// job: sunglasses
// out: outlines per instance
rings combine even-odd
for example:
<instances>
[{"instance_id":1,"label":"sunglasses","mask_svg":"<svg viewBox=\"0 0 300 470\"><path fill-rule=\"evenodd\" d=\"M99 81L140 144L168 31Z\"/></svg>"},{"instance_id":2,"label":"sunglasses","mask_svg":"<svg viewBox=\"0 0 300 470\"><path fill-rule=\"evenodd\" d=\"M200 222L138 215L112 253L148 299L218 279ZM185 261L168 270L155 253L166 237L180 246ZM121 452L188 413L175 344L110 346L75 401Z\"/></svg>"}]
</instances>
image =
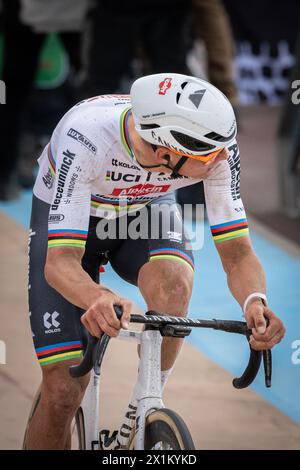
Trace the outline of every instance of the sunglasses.
<instances>
[{"instance_id":1,"label":"sunglasses","mask_svg":"<svg viewBox=\"0 0 300 470\"><path fill-rule=\"evenodd\" d=\"M175 151L173 148L172 151L176 154L182 156L186 156L186 157L194 159L202 162L207 163L216 156L223 151L225 147L221 147L221 148L209 153L205 155L194 155L186 154L181 152Z\"/></svg>"}]
</instances>

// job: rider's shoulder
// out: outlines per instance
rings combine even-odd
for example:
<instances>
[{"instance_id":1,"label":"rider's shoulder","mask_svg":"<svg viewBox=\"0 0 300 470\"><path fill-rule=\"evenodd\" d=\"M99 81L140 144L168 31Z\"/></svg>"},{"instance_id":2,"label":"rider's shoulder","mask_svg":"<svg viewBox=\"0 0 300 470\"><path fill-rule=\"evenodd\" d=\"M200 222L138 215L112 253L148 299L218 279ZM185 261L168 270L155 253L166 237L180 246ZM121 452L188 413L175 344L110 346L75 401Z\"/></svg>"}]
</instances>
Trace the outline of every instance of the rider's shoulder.
<instances>
[{"instance_id":1,"label":"rider's shoulder","mask_svg":"<svg viewBox=\"0 0 300 470\"><path fill-rule=\"evenodd\" d=\"M113 119L115 114L113 109L109 107L105 106L97 106L91 103L82 103L82 105L77 105L72 108L65 116L64 122L65 126L71 125L79 127L83 129L99 129L99 126L103 126Z\"/></svg>"},{"instance_id":2,"label":"rider's shoulder","mask_svg":"<svg viewBox=\"0 0 300 470\"><path fill-rule=\"evenodd\" d=\"M74 106L70 111L66 113L57 126L54 133L58 137L59 141L71 138L73 142L76 141L81 145L86 144L90 149L94 149L94 153L96 156L97 148L108 146L114 132L112 131L118 132L119 126L119 122L118 113L113 109L109 107L103 107L99 108L94 106Z\"/></svg>"}]
</instances>

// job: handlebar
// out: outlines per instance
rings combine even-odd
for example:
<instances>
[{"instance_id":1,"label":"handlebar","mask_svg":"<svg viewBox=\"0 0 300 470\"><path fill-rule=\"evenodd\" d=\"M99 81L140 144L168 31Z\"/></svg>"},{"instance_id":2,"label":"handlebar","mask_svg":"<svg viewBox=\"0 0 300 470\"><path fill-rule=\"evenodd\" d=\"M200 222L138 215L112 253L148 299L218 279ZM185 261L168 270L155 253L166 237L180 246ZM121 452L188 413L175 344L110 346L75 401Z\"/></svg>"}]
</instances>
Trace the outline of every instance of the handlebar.
<instances>
[{"instance_id":1,"label":"handlebar","mask_svg":"<svg viewBox=\"0 0 300 470\"><path fill-rule=\"evenodd\" d=\"M265 378L265 384L267 388L271 387L272 361L271 351L267 350L262 352L253 350L249 342L251 331L247 328L247 324L241 321L221 320L214 319L210 320L195 319L171 316L160 315L153 311L148 311L145 315L139 314L132 314L130 320L133 323L140 323L159 328L169 325L202 328L208 328L231 333L241 334L247 337L250 350L250 355L248 363L243 374L239 377L233 379L233 386L238 389L246 388L253 382L260 368L262 355L263 359ZM94 337L89 334L88 343L84 356L80 364L69 368L70 374L73 378L80 377L88 373L94 367L96 373L100 374L100 369L104 354L110 339L107 334L103 334L100 339ZM114 307L118 319L120 320L122 315L122 308L116 305Z\"/></svg>"}]
</instances>

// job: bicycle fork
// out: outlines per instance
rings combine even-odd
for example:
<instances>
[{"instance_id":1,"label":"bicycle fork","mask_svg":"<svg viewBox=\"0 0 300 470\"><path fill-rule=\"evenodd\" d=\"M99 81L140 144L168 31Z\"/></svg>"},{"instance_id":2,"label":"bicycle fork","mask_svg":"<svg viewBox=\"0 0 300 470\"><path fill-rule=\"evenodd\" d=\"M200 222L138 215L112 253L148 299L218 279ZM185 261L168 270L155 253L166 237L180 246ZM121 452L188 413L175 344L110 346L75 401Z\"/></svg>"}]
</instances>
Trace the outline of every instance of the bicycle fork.
<instances>
[{"instance_id":1,"label":"bicycle fork","mask_svg":"<svg viewBox=\"0 0 300 470\"><path fill-rule=\"evenodd\" d=\"M86 450L93 450L98 449L99 439L99 404L100 382L100 375L93 370L92 369L92 374L81 405L85 419L84 422L85 432Z\"/></svg>"},{"instance_id":2,"label":"bicycle fork","mask_svg":"<svg viewBox=\"0 0 300 470\"><path fill-rule=\"evenodd\" d=\"M119 430L116 441L118 446L122 448L128 448L134 440L134 450L144 450L144 443L146 420L150 412L164 407L162 400L161 381L161 347L162 339L160 331L158 329L150 327L145 329L143 332L135 334L135 338L140 344L140 357L137 383L135 387L135 392L128 406L128 411L125 416L124 421Z\"/></svg>"}]
</instances>

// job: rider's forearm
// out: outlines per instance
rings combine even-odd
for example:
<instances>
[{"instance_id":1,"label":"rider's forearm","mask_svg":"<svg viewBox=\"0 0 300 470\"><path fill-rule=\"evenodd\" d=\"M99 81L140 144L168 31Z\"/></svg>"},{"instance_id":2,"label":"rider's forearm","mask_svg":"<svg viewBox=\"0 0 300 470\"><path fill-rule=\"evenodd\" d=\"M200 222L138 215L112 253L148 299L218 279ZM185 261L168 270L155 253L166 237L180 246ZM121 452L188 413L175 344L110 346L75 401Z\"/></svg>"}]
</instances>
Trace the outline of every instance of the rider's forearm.
<instances>
[{"instance_id":1,"label":"rider's forearm","mask_svg":"<svg viewBox=\"0 0 300 470\"><path fill-rule=\"evenodd\" d=\"M253 251L240 258L235 264L233 264L227 274L228 285L232 294L238 302L242 308L245 301L249 294L256 292L265 293L266 289L265 275L263 269L259 260Z\"/></svg>"},{"instance_id":2,"label":"rider's forearm","mask_svg":"<svg viewBox=\"0 0 300 470\"><path fill-rule=\"evenodd\" d=\"M71 256L63 255L54 263L56 264L47 263L45 269L45 274L47 282L65 298L71 303L85 310L86 310L101 296L101 292L104 288L92 280L90 276L83 269L79 260Z\"/></svg>"}]
</instances>

